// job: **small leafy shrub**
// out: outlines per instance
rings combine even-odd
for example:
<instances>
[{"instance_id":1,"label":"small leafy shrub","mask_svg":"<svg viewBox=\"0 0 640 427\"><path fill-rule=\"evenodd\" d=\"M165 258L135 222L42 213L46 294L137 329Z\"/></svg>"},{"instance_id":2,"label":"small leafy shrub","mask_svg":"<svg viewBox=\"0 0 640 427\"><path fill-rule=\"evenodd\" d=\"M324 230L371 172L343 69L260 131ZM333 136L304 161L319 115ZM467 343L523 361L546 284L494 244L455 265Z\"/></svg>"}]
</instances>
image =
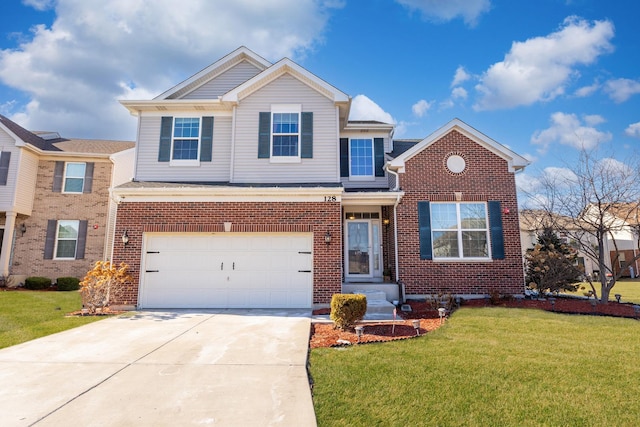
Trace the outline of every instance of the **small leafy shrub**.
<instances>
[{"instance_id":1,"label":"small leafy shrub","mask_svg":"<svg viewBox=\"0 0 640 427\"><path fill-rule=\"evenodd\" d=\"M334 323L335 327L344 330L353 326L358 321L362 320L366 312L367 306L366 296L362 294L334 294L331 301L331 309L330 318Z\"/></svg>"},{"instance_id":2,"label":"small leafy shrub","mask_svg":"<svg viewBox=\"0 0 640 427\"><path fill-rule=\"evenodd\" d=\"M79 284L80 282L79 278L72 277L61 277L57 279L57 291L75 291L81 288Z\"/></svg>"},{"instance_id":3,"label":"small leafy shrub","mask_svg":"<svg viewBox=\"0 0 640 427\"><path fill-rule=\"evenodd\" d=\"M32 290L40 290L48 288L52 285L52 281L50 278L37 276L33 276L25 278L25 288Z\"/></svg>"},{"instance_id":4,"label":"small leafy shrub","mask_svg":"<svg viewBox=\"0 0 640 427\"><path fill-rule=\"evenodd\" d=\"M110 305L112 300L118 300L123 292L125 285L133 279L128 273L128 265L122 262L119 267L114 266L111 262L105 261L97 261L93 269L89 271L80 284L83 303L83 306L88 309L90 314L95 314L98 309L102 310Z\"/></svg>"}]
</instances>

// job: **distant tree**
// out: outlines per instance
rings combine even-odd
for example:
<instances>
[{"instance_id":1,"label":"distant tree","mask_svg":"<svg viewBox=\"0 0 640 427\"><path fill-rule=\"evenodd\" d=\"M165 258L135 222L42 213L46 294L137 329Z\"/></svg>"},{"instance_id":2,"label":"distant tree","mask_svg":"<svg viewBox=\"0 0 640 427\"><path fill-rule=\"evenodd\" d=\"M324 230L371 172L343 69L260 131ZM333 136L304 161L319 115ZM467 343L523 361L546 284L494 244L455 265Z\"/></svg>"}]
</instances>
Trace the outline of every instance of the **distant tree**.
<instances>
[{"instance_id":1,"label":"distant tree","mask_svg":"<svg viewBox=\"0 0 640 427\"><path fill-rule=\"evenodd\" d=\"M546 224L554 230L575 241L583 254L595 261L598 266L600 290L599 300L604 303L608 301L611 290L626 269L640 257L640 246L637 256L627 258L617 270L608 261L610 254L605 251L605 241L613 242L614 263L619 261L619 252L616 237L624 229L632 228L635 234L634 239L638 247L638 212L640 208L640 162L638 156L634 155L623 162L607 157L600 157L596 151L581 149L578 161L555 173L546 173L539 177L539 184L534 191L527 192L534 204L546 213ZM588 275L593 294L598 298L598 291Z\"/></svg>"},{"instance_id":2,"label":"distant tree","mask_svg":"<svg viewBox=\"0 0 640 427\"><path fill-rule=\"evenodd\" d=\"M546 292L573 291L577 289L583 273L582 269L576 266L577 251L569 246L562 243L553 230L545 227L537 236L537 242L534 247L527 250L525 257L527 271L526 280L528 286L542 294Z\"/></svg>"}]
</instances>

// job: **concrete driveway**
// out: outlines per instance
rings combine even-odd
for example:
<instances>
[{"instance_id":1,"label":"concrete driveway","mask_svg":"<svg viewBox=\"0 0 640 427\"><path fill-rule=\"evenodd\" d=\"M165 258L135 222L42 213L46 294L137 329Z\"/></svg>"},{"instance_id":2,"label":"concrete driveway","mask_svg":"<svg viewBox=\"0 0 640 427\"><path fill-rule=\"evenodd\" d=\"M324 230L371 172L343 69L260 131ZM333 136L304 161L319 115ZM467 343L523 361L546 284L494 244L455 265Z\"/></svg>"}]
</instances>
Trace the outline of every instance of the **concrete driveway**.
<instances>
[{"instance_id":1,"label":"concrete driveway","mask_svg":"<svg viewBox=\"0 0 640 427\"><path fill-rule=\"evenodd\" d=\"M306 367L311 313L291 310L182 310L168 312L145 312L125 317L111 318L8 348L0 350L0 426L189 426L316 426Z\"/></svg>"}]
</instances>

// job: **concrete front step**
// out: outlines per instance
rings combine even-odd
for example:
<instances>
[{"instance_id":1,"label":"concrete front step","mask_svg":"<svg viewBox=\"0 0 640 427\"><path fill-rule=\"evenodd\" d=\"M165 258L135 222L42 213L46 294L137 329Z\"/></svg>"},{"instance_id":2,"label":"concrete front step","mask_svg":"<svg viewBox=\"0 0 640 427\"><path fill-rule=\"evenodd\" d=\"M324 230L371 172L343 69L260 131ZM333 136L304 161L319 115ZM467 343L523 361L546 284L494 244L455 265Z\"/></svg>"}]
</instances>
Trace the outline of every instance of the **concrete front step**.
<instances>
[{"instance_id":1,"label":"concrete front step","mask_svg":"<svg viewBox=\"0 0 640 427\"><path fill-rule=\"evenodd\" d=\"M367 290L359 291L361 290L353 292L356 294L364 294L367 299L367 310L363 320L393 320L393 312L396 307L390 302L386 300L386 295L384 291Z\"/></svg>"}]
</instances>

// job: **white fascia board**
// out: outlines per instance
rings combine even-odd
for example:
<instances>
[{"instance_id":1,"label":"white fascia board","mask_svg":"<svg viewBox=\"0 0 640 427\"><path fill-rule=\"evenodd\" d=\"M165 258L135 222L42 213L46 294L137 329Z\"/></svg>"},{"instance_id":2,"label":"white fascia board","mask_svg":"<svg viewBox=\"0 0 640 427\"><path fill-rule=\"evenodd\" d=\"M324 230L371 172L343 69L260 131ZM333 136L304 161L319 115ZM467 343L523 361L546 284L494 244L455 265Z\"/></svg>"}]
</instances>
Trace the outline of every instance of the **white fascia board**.
<instances>
[{"instance_id":1,"label":"white fascia board","mask_svg":"<svg viewBox=\"0 0 640 427\"><path fill-rule=\"evenodd\" d=\"M440 128L410 149L393 160L389 164L390 168L395 170L404 167L404 163L452 131L455 130L461 133L491 152L504 159L508 162L510 173L523 169L531 163L521 156L494 140L458 119L454 119Z\"/></svg>"},{"instance_id":2,"label":"white fascia board","mask_svg":"<svg viewBox=\"0 0 640 427\"><path fill-rule=\"evenodd\" d=\"M345 192L342 196L342 200L343 204L354 205L394 205L397 201L403 197L405 193L401 191L398 192L383 191L379 192Z\"/></svg>"},{"instance_id":3,"label":"white fascia board","mask_svg":"<svg viewBox=\"0 0 640 427\"><path fill-rule=\"evenodd\" d=\"M115 153L88 153L76 152L54 151L44 151L30 144L25 144L25 148L39 156L40 160L59 160L70 159L74 160L83 159L87 161L104 159L107 160ZM134 147L126 150L132 150L136 147Z\"/></svg>"},{"instance_id":4,"label":"white fascia board","mask_svg":"<svg viewBox=\"0 0 640 427\"><path fill-rule=\"evenodd\" d=\"M193 112L204 111L231 110L231 106L222 104L220 99L207 100L205 99L189 99L187 100L180 99L176 100L121 100L119 101L124 107L128 109L131 115L138 116L142 112L167 112L176 110L181 111L195 111Z\"/></svg>"},{"instance_id":5,"label":"white fascia board","mask_svg":"<svg viewBox=\"0 0 640 427\"><path fill-rule=\"evenodd\" d=\"M273 80L283 74L288 73L329 98L336 103L350 103L350 97L346 94L292 61L288 58L284 58L269 68L228 92L221 97L221 101L236 103L249 94L259 89Z\"/></svg>"},{"instance_id":6,"label":"white fascia board","mask_svg":"<svg viewBox=\"0 0 640 427\"><path fill-rule=\"evenodd\" d=\"M289 188L271 187L228 187L224 186L206 187L182 187L174 185L170 187L130 188L114 188L112 192L114 199L120 202L274 202L340 202L343 191L343 187L311 187L293 187Z\"/></svg>"},{"instance_id":7,"label":"white fascia board","mask_svg":"<svg viewBox=\"0 0 640 427\"><path fill-rule=\"evenodd\" d=\"M368 124L364 123L348 123L344 128L344 132L353 131L367 130L374 131L385 131L390 132L395 129L395 124L377 123L370 123Z\"/></svg>"},{"instance_id":8,"label":"white fascia board","mask_svg":"<svg viewBox=\"0 0 640 427\"><path fill-rule=\"evenodd\" d=\"M8 128L0 122L0 129L1 129L5 132L14 140L15 144L15 146L22 147L27 145L26 143L13 132Z\"/></svg>"},{"instance_id":9,"label":"white fascia board","mask_svg":"<svg viewBox=\"0 0 640 427\"><path fill-rule=\"evenodd\" d=\"M220 74L241 61L246 60L263 70L271 66L271 63L246 47L242 46L192 76L154 98L154 100L163 100L175 94L185 88L201 80L204 82L209 80Z\"/></svg>"}]
</instances>

